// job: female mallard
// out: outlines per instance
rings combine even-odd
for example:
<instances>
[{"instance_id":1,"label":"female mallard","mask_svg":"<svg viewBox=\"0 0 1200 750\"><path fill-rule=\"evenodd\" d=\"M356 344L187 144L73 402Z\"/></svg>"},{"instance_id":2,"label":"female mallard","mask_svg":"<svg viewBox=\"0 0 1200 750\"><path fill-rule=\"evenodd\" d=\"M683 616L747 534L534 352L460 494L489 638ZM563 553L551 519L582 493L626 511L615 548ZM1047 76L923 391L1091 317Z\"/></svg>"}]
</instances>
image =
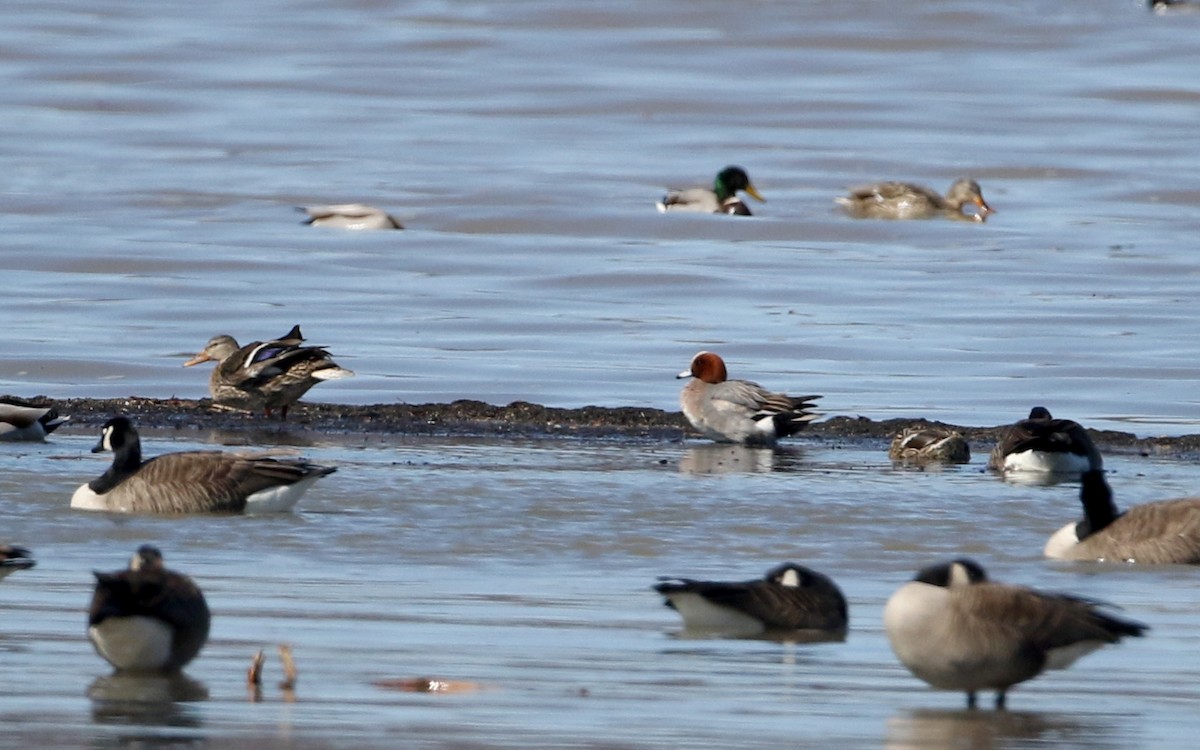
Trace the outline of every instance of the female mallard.
<instances>
[{"instance_id":1,"label":"female mallard","mask_svg":"<svg viewBox=\"0 0 1200 750\"><path fill-rule=\"evenodd\" d=\"M361 204L340 204L297 207L309 217L305 223L312 226L331 227L353 230L397 230L405 228L395 218L381 209Z\"/></svg>"},{"instance_id":2,"label":"female mallard","mask_svg":"<svg viewBox=\"0 0 1200 750\"><path fill-rule=\"evenodd\" d=\"M927 427L907 429L894 438L889 448L889 457L892 461L915 463L949 463L964 464L970 462L970 450L966 440L959 432L942 426L935 425Z\"/></svg>"},{"instance_id":3,"label":"female mallard","mask_svg":"<svg viewBox=\"0 0 1200 750\"><path fill-rule=\"evenodd\" d=\"M958 220L982 222L994 211L985 201L978 183L969 179L960 179L951 186L945 197L926 187L909 183L897 182L887 182L854 189L849 196L836 198L835 202L842 206L848 214L856 218L891 219L905 220L910 219L946 218ZM968 204L976 206L976 213L966 215L961 209Z\"/></svg>"},{"instance_id":4,"label":"female mallard","mask_svg":"<svg viewBox=\"0 0 1200 750\"><path fill-rule=\"evenodd\" d=\"M2 397L0 401L0 441L41 441L62 424L69 420L69 417L60 417L56 409L51 405L42 404L11 397Z\"/></svg>"},{"instance_id":5,"label":"female mallard","mask_svg":"<svg viewBox=\"0 0 1200 750\"><path fill-rule=\"evenodd\" d=\"M112 464L102 475L78 488L72 496L71 507L75 509L127 513L177 514L206 513L270 513L290 510L317 480L336 471L336 467L320 465L297 459L279 459L263 454L230 453L219 451L188 451L168 453L143 461L138 432L127 416L110 419L103 427L100 440L91 452L110 451L114 454Z\"/></svg>"},{"instance_id":6,"label":"female mallard","mask_svg":"<svg viewBox=\"0 0 1200 750\"><path fill-rule=\"evenodd\" d=\"M96 583L88 615L88 635L98 653L118 671L176 673L197 655L208 639L211 617L203 593L188 576L166 569L159 549L151 545L142 545L132 558L127 569L109 573L94 572Z\"/></svg>"},{"instance_id":7,"label":"female mallard","mask_svg":"<svg viewBox=\"0 0 1200 750\"><path fill-rule=\"evenodd\" d=\"M300 346L304 339L296 325L284 338L263 342L256 341L241 348L232 336L218 335L209 340L204 349L183 365L187 367L208 361L218 362L210 378L210 392L215 407L246 411L262 409L268 418L274 409L280 409L281 418L286 419L288 408L312 387L321 381L352 376L354 372L336 365L324 347Z\"/></svg>"},{"instance_id":8,"label":"female mallard","mask_svg":"<svg viewBox=\"0 0 1200 750\"><path fill-rule=\"evenodd\" d=\"M747 174L741 167L729 166L717 174L712 189L704 188L696 188L669 191L656 206L660 212L679 211L714 213L749 216L751 212L744 202L738 197L738 192L743 191L761 202L766 202L751 182Z\"/></svg>"}]
</instances>

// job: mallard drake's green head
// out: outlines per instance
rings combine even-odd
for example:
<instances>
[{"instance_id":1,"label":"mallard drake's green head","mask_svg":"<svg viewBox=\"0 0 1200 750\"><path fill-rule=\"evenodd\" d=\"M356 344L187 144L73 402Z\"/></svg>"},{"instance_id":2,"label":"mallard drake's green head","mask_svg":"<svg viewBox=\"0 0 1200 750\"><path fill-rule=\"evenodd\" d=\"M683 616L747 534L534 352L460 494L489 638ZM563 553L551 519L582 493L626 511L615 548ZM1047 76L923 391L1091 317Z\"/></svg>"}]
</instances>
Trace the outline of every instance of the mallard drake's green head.
<instances>
[{"instance_id":1,"label":"mallard drake's green head","mask_svg":"<svg viewBox=\"0 0 1200 750\"><path fill-rule=\"evenodd\" d=\"M723 203L736 195L740 190L745 192L760 202L766 202L751 182L745 170L737 166L729 166L718 173L714 182L714 189L719 201Z\"/></svg>"}]
</instances>

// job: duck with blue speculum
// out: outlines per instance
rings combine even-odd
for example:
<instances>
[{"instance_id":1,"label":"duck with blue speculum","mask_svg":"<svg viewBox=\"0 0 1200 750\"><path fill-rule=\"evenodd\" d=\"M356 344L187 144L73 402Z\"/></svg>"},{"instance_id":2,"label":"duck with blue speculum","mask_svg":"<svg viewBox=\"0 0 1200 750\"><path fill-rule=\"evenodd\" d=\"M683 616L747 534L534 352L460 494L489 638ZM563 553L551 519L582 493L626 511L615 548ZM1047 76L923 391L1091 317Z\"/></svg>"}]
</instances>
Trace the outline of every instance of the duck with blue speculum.
<instances>
[{"instance_id":1,"label":"duck with blue speculum","mask_svg":"<svg viewBox=\"0 0 1200 750\"><path fill-rule=\"evenodd\" d=\"M853 189L848 196L835 198L835 202L854 218L904 220L943 218L962 221L985 222L988 216L996 211L984 200L979 183L969 179L961 179L953 183L944 197L935 191L924 186L903 182L885 182ZM975 211L969 214L961 210L968 205L974 205Z\"/></svg>"},{"instance_id":2,"label":"duck with blue speculum","mask_svg":"<svg viewBox=\"0 0 1200 750\"><path fill-rule=\"evenodd\" d=\"M209 390L215 408L239 411L262 410L267 418L277 409L282 419L286 418L290 406L301 398L307 391L320 382L353 376L354 372L338 365L332 358L325 347L302 346L304 339L297 324L283 338L266 341L256 341L241 347L232 336L221 334L209 340L203 349L182 365L188 367L209 361L217 363L210 377Z\"/></svg>"},{"instance_id":3,"label":"duck with blue speculum","mask_svg":"<svg viewBox=\"0 0 1200 750\"><path fill-rule=\"evenodd\" d=\"M744 192L761 202L766 201L751 182L745 170L736 166L728 166L717 174L712 189L700 187L670 191L655 205L660 212L695 212L750 216L752 212L739 196L739 192Z\"/></svg>"}]
</instances>

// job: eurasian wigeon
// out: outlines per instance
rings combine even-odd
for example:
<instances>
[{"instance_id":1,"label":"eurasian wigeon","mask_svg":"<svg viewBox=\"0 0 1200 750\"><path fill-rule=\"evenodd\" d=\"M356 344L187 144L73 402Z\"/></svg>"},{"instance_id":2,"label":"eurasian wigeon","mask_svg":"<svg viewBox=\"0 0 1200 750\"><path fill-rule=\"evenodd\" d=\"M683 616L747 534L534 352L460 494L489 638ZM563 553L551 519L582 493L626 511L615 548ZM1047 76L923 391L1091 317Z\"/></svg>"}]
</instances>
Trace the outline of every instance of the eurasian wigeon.
<instances>
[{"instance_id":1,"label":"eurasian wigeon","mask_svg":"<svg viewBox=\"0 0 1200 750\"><path fill-rule=\"evenodd\" d=\"M768 391L756 383L744 380L729 380L724 361L715 353L703 351L693 357L689 370L678 374L678 378L693 378L682 390L680 400L683 413L696 429L715 441L771 445L779 438L794 434L820 415L812 410L818 395L795 397Z\"/></svg>"}]
</instances>

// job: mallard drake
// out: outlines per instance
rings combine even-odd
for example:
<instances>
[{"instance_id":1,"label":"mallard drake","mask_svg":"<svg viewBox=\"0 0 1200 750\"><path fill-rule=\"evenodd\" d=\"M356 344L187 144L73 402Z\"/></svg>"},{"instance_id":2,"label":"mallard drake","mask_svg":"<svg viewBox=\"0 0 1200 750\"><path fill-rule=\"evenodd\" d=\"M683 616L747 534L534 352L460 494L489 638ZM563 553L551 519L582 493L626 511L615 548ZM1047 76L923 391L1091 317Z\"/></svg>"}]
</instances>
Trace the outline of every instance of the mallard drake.
<instances>
[{"instance_id":1,"label":"mallard drake","mask_svg":"<svg viewBox=\"0 0 1200 750\"><path fill-rule=\"evenodd\" d=\"M16 571L34 567L36 563L28 549L19 546L3 544L0 548L0 580Z\"/></svg>"},{"instance_id":2,"label":"mallard drake","mask_svg":"<svg viewBox=\"0 0 1200 750\"><path fill-rule=\"evenodd\" d=\"M13 397L0 397L0 440L9 441L43 441L47 435L69 420L68 416L60 416L56 408L51 405L37 403Z\"/></svg>"},{"instance_id":3,"label":"mallard drake","mask_svg":"<svg viewBox=\"0 0 1200 750\"><path fill-rule=\"evenodd\" d=\"M684 578L660 578L654 589L665 597L665 604L679 612L688 630L711 631L732 636L743 636L782 631L821 631L827 634L844 636L847 625L847 606L842 592L828 576L794 563L784 563L769 571L764 578L740 582L702 581Z\"/></svg>"},{"instance_id":4,"label":"mallard drake","mask_svg":"<svg viewBox=\"0 0 1200 750\"><path fill-rule=\"evenodd\" d=\"M353 371L341 367L334 362L324 347L308 347L299 345L304 339L296 325L284 338L264 342L256 341L241 348L233 337L226 335L213 336L203 349L182 366L189 367L207 361L218 362L210 377L209 391L215 407L245 411L262 409L269 418L273 410L279 409L282 420L286 418L289 407L320 381L354 376Z\"/></svg>"},{"instance_id":5,"label":"mallard drake","mask_svg":"<svg viewBox=\"0 0 1200 750\"><path fill-rule=\"evenodd\" d=\"M100 440L91 452L111 451L114 455L112 465L99 477L79 487L72 497L71 508L114 512L159 514L277 512L290 510L309 487L320 478L336 471L336 467L313 464L307 461L278 459L264 455L227 453L219 451L192 451L168 453L143 461L137 429L127 417L119 416L104 423Z\"/></svg>"},{"instance_id":6,"label":"mallard drake","mask_svg":"<svg viewBox=\"0 0 1200 750\"><path fill-rule=\"evenodd\" d=\"M739 191L743 191L761 202L766 202L751 182L745 171L738 166L729 166L717 174L712 189L704 188L696 188L669 191L656 206L660 212L673 211L682 211L751 216L751 211L738 196Z\"/></svg>"},{"instance_id":7,"label":"mallard drake","mask_svg":"<svg viewBox=\"0 0 1200 750\"><path fill-rule=\"evenodd\" d=\"M1149 564L1200 564L1200 498L1185 498L1144 503L1119 512L1102 471L1095 470L1082 473L1080 488L1080 499L1084 512L1083 520L1065 525L1049 538L1043 553L1053 559Z\"/></svg>"},{"instance_id":8,"label":"mallard drake","mask_svg":"<svg viewBox=\"0 0 1200 750\"><path fill-rule=\"evenodd\" d=\"M118 671L149 672L176 672L192 660L206 643L210 627L210 613L202 592L189 577L165 568L161 552L153 545L142 545L132 558L127 569L109 573L95 572L96 583L88 615L88 635L97 652Z\"/></svg>"},{"instance_id":9,"label":"mallard drake","mask_svg":"<svg viewBox=\"0 0 1200 750\"><path fill-rule=\"evenodd\" d=\"M977 690L996 690L996 708L1004 708L1008 689L1040 674L1046 669L1064 669L1083 655L1128 636L1139 637L1148 629L1146 625L1109 614L1096 602L1064 594L1042 592L1028 588L991 582L982 567L967 558L922 569L913 580L896 591L886 604L883 617L886 634L897 657L914 675L937 689L965 691L968 707L975 708Z\"/></svg>"},{"instance_id":10,"label":"mallard drake","mask_svg":"<svg viewBox=\"0 0 1200 750\"><path fill-rule=\"evenodd\" d=\"M969 445L966 440L959 432L943 426L934 426L908 428L894 438L889 447L889 459L899 462L924 463L969 463L970 459Z\"/></svg>"},{"instance_id":11,"label":"mallard drake","mask_svg":"<svg viewBox=\"0 0 1200 750\"><path fill-rule=\"evenodd\" d=\"M1019 421L1008 428L991 452L988 465L991 469L1004 472L1016 471L1055 474L1073 474L1102 468L1102 457L1084 428L1072 420L1054 419L1045 407L1038 406L1031 409L1029 417Z\"/></svg>"},{"instance_id":12,"label":"mallard drake","mask_svg":"<svg viewBox=\"0 0 1200 750\"><path fill-rule=\"evenodd\" d=\"M395 218L381 209L361 204L340 204L297 207L309 217L305 223L312 226L341 228L351 230L397 230L405 228Z\"/></svg>"},{"instance_id":13,"label":"mallard drake","mask_svg":"<svg viewBox=\"0 0 1200 750\"><path fill-rule=\"evenodd\" d=\"M693 356L689 370L677 374L678 379L693 378L681 391L680 400L682 411L693 427L717 442L731 442L760 445L772 445L778 438L792 435L819 416L812 402L821 396L813 395L796 397L770 391L751 381L729 379L724 361L715 353L703 351Z\"/></svg>"},{"instance_id":14,"label":"mallard drake","mask_svg":"<svg viewBox=\"0 0 1200 750\"><path fill-rule=\"evenodd\" d=\"M848 214L856 218L887 219L901 220L939 218L984 222L990 214L996 212L984 201L979 183L969 179L960 179L951 186L945 197L926 187L905 182L887 182L853 189L849 196L836 198L835 202L842 206ZM965 214L961 209L968 204L972 204L978 208L974 214Z\"/></svg>"}]
</instances>

